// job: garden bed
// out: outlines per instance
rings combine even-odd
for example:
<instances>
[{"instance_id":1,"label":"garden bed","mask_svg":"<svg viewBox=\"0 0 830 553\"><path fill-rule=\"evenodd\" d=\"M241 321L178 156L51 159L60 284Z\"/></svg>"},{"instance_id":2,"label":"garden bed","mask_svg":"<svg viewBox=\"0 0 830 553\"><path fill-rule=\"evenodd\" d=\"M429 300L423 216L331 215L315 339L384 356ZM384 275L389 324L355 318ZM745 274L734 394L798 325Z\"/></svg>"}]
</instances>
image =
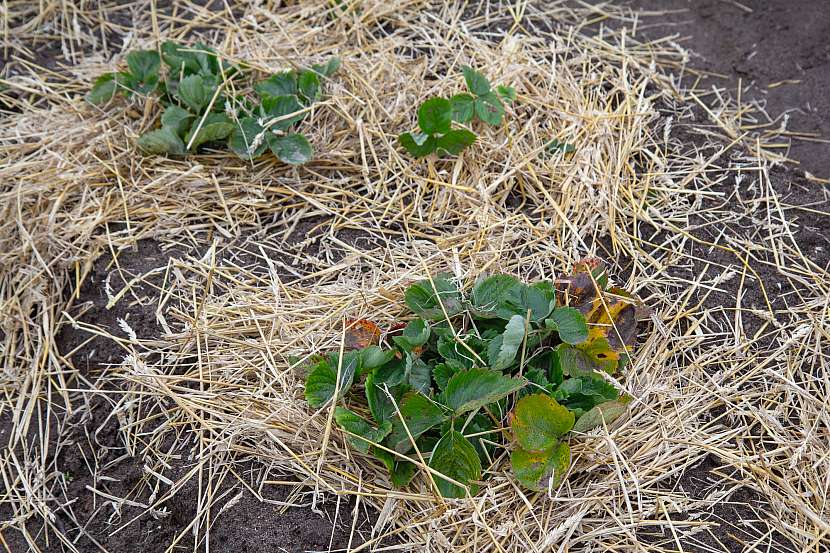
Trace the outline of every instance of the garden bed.
<instances>
[{"instance_id":1,"label":"garden bed","mask_svg":"<svg viewBox=\"0 0 830 553\"><path fill-rule=\"evenodd\" d=\"M2 362L0 541L11 551L189 550L209 544L212 550L569 551L650 547L658 551L820 550L829 533L825 501L828 473L826 342L829 202L813 135L803 156L813 178L788 165L782 143L796 138L758 104L758 89L736 93L705 73L676 40L658 37L682 19L672 12L634 18L627 8L484 4L468 8L368 1L356 12L328 2L204 8L188 4L143 11L107 5L88 11L57 5L38 15L11 1L8 43L13 45L2 89L5 164L0 167L0 355ZM382 464L355 450L323 410L310 409L304 398L304 367L310 355L340 348L344 318L366 318L388 327L405 315L404 290L415 281L446 271L466 290L482 275L507 272L527 281L560 278L580 258L593 254L606 259L612 279L637 294L652 311L618 385L632 399L627 413L610 426L570 437L571 467L565 482L553 492L529 492L516 483L505 455L472 499L448 500L436 495L423 469L404 489L392 486ZM154 47L158 38L202 41L267 76L289 64L306 67L337 55L343 63L303 126L316 155L302 167L287 166L269 154L248 164L222 148L174 158L139 154L135 138L156 126L158 109L150 102L120 100L98 109L82 101L96 75L119 67L127 50ZM459 92L466 63L518 92L500 127L477 127L478 141L458 156L414 160L395 142L398 134L415 128L415 108L426 98ZM37 71L19 60L62 52L72 62ZM708 28L703 4L688 14L700 23L681 34ZM711 56L733 52L709 43L701 45ZM573 148L545 148L554 139Z\"/></svg>"}]
</instances>

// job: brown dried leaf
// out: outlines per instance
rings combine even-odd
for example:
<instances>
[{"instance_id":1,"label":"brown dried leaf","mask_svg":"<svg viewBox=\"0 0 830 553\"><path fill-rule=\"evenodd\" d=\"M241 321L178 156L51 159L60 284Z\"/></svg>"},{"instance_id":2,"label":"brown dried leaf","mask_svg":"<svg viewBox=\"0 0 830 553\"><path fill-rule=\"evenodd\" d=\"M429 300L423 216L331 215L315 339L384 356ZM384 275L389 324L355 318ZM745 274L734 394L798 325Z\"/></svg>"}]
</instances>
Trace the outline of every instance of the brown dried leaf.
<instances>
[{"instance_id":1,"label":"brown dried leaf","mask_svg":"<svg viewBox=\"0 0 830 553\"><path fill-rule=\"evenodd\" d=\"M365 319L346 319L345 346L346 349L363 349L371 345L377 345L379 342L381 331L379 327L374 323Z\"/></svg>"}]
</instances>

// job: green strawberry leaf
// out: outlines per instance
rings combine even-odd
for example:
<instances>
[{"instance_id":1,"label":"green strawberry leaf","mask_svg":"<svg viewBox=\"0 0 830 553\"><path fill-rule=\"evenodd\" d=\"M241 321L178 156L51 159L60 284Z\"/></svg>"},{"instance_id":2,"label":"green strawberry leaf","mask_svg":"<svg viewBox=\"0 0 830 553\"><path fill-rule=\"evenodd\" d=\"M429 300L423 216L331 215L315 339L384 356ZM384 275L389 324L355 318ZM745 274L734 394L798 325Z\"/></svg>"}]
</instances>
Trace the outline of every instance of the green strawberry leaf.
<instances>
[{"instance_id":1,"label":"green strawberry leaf","mask_svg":"<svg viewBox=\"0 0 830 553\"><path fill-rule=\"evenodd\" d=\"M195 58L199 66L199 73L205 76L220 76L219 62L218 58L214 50L202 42L197 42L192 48L192 54Z\"/></svg>"},{"instance_id":2,"label":"green strawberry leaf","mask_svg":"<svg viewBox=\"0 0 830 553\"><path fill-rule=\"evenodd\" d=\"M433 98L426 101L419 107L417 116L420 129L424 133L432 135L450 132L452 120L452 106L448 100L441 98Z\"/></svg>"},{"instance_id":3,"label":"green strawberry leaf","mask_svg":"<svg viewBox=\"0 0 830 553\"><path fill-rule=\"evenodd\" d=\"M228 140L228 147L239 157L244 160L249 160L257 158L264 153L268 146L267 137L270 133L261 127L255 117L245 117L235 126Z\"/></svg>"},{"instance_id":4,"label":"green strawberry leaf","mask_svg":"<svg viewBox=\"0 0 830 553\"><path fill-rule=\"evenodd\" d=\"M409 322L403 331L403 335L393 337L393 341L400 346L403 351L411 352L413 349L426 343L430 336L430 326L422 319L416 319Z\"/></svg>"},{"instance_id":5,"label":"green strawberry leaf","mask_svg":"<svg viewBox=\"0 0 830 553\"><path fill-rule=\"evenodd\" d=\"M481 479L482 469L480 460L474 446L459 432L451 430L444 434L433 450L429 463L431 468L459 483L467 488L455 484L435 475L432 476L437 487L442 496L448 498L462 498L467 497L467 490L471 496L476 494L479 486L473 482Z\"/></svg>"},{"instance_id":6,"label":"green strawberry leaf","mask_svg":"<svg viewBox=\"0 0 830 553\"><path fill-rule=\"evenodd\" d=\"M407 151L411 155L416 158L424 157L434 152L437 147L437 140L432 136L422 133L411 133L408 132L398 135L398 141Z\"/></svg>"},{"instance_id":7,"label":"green strawberry leaf","mask_svg":"<svg viewBox=\"0 0 830 553\"><path fill-rule=\"evenodd\" d=\"M463 66L462 71L469 90L476 96L482 96L491 92L491 86L489 80L482 74L469 66Z\"/></svg>"},{"instance_id":8,"label":"green strawberry leaf","mask_svg":"<svg viewBox=\"0 0 830 553\"><path fill-rule=\"evenodd\" d=\"M446 418L443 408L422 394L415 392L408 392L403 397L399 405L400 417L396 414L392 419L392 430L387 439L390 448L400 453L406 453L412 449L412 442L410 438L415 439L432 428L441 424Z\"/></svg>"},{"instance_id":9,"label":"green strawberry leaf","mask_svg":"<svg viewBox=\"0 0 830 553\"><path fill-rule=\"evenodd\" d=\"M135 90L140 93L145 94L153 91L156 87L159 81L160 56L156 50L138 50L129 53L126 58L129 69L132 76L135 81Z\"/></svg>"},{"instance_id":10,"label":"green strawberry leaf","mask_svg":"<svg viewBox=\"0 0 830 553\"><path fill-rule=\"evenodd\" d=\"M324 77L329 77L333 75L341 66L341 62L340 58L335 56L331 58L324 64L314 64L311 69L316 73Z\"/></svg>"},{"instance_id":11,"label":"green strawberry leaf","mask_svg":"<svg viewBox=\"0 0 830 553\"><path fill-rule=\"evenodd\" d=\"M557 488L561 484L570 464L570 450L566 442L560 442L541 452L530 452L519 447L515 448L511 454L511 465L514 474L521 484L531 490L538 491Z\"/></svg>"},{"instance_id":12,"label":"green strawberry leaf","mask_svg":"<svg viewBox=\"0 0 830 553\"><path fill-rule=\"evenodd\" d=\"M495 370L504 370L512 364L523 341L525 336L525 318L520 315L514 315L508 322L503 333L492 340L488 348L488 360L491 368Z\"/></svg>"},{"instance_id":13,"label":"green strawberry leaf","mask_svg":"<svg viewBox=\"0 0 830 553\"><path fill-rule=\"evenodd\" d=\"M460 292L454 283L447 277L439 276L431 280L423 280L415 283L406 290L405 299L407 306L415 313L424 319L433 320L440 320L445 318L444 311L450 317L459 313L463 310Z\"/></svg>"},{"instance_id":14,"label":"green strawberry leaf","mask_svg":"<svg viewBox=\"0 0 830 553\"><path fill-rule=\"evenodd\" d=\"M482 368L477 368L455 373L448 381L446 387L439 400L459 415L468 411L474 411L486 405L497 401L517 391L525 386L528 382L523 378L511 378L493 370Z\"/></svg>"},{"instance_id":15,"label":"green strawberry leaf","mask_svg":"<svg viewBox=\"0 0 830 553\"><path fill-rule=\"evenodd\" d=\"M340 364L340 374L338 400L350 389L359 364L360 358L356 351L344 354L341 364L337 356L322 359L312 368L306 380L305 395L307 403L314 409L321 407L334 397L338 384L338 364Z\"/></svg>"},{"instance_id":16,"label":"green strawberry leaf","mask_svg":"<svg viewBox=\"0 0 830 553\"><path fill-rule=\"evenodd\" d=\"M588 337L588 329L585 318L579 310L571 307L558 307L551 313L549 318L545 320L546 328L557 331L561 340L566 343L571 344L578 344L584 342Z\"/></svg>"},{"instance_id":17,"label":"green strawberry leaf","mask_svg":"<svg viewBox=\"0 0 830 553\"><path fill-rule=\"evenodd\" d=\"M289 135L279 136L270 135L268 140L270 149L279 159L285 163L293 165L303 164L311 160L313 156L313 151L312 147L304 135L300 134L287 134Z\"/></svg>"},{"instance_id":18,"label":"green strawberry leaf","mask_svg":"<svg viewBox=\"0 0 830 553\"><path fill-rule=\"evenodd\" d=\"M568 432L574 426L574 414L545 394L533 394L524 397L518 401L512 415L511 426L513 434L520 447L529 452L540 452L550 448L557 442L559 438Z\"/></svg>"},{"instance_id":19,"label":"green strawberry leaf","mask_svg":"<svg viewBox=\"0 0 830 553\"><path fill-rule=\"evenodd\" d=\"M356 413L348 409L338 406L335 410L334 416L335 420L340 427L345 430L357 436L349 436L348 441L353 447L364 454L368 454L371 445L379 443L391 432L392 424L388 421L384 421L378 428L374 428L370 423Z\"/></svg>"},{"instance_id":20,"label":"green strawberry leaf","mask_svg":"<svg viewBox=\"0 0 830 553\"><path fill-rule=\"evenodd\" d=\"M531 322L539 322L550 314L552 307L552 303L548 298L543 290L539 288L521 284L509 290L508 289L499 312L504 319L506 314L510 312L526 317L529 309Z\"/></svg>"},{"instance_id":21,"label":"green strawberry leaf","mask_svg":"<svg viewBox=\"0 0 830 553\"><path fill-rule=\"evenodd\" d=\"M515 101L517 96L514 88L509 86L499 85L497 88L497 92L499 96L502 100L506 102L511 103Z\"/></svg>"},{"instance_id":22,"label":"green strawberry leaf","mask_svg":"<svg viewBox=\"0 0 830 553\"><path fill-rule=\"evenodd\" d=\"M164 61L170 68L173 78L177 79L181 76L185 76L197 73L202 69L199 61L194 53L186 50L177 44L171 41L165 41L161 46L162 57Z\"/></svg>"},{"instance_id":23,"label":"green strawberry leaf","mask_svg":"<svg viewBox=\"0 0 830 553\"><path fill-rule=\"evenodd\" d=\"M471 296L471 304L473 312L476 316L484 318L499 318L508 320L515 315L520 315L524 318L530 309L530 319L533 323L544 319L551 311L551 299L542 287L526 286L510 275L495 275L479 281L474 286Z\"/></svg>"},{"instance_id":24,"label":"green strawberry leaf","mask_svg":"<svg viewBox=\"0 0 830 553\"><path fill-rule=\"evenodd\" d=\"M145 152L151 154L157 154L182 155L186 153L185 145L179 137L170 128L163 128L148 132L139 137L136 144Z\"/></svg>"},{"instance_id":25,"label":"green strawberry leaf","mask_svg":"<svg viewBox=\"0 0 830 553\"><path fill-rule=\"evenodd\" d=\"M443 150L451 155L457 155L476 141L476 135L470 131L465 129L451 130L437 139L437 148Z\"/></svg>"},{"instance_id":26,"label":"green strawberry leaf","mask_svg":"<svg viewBox=\"0 0 830 553\"><path fill-rule=\"evenodd\" d=\"M296 96L292 95L284 95L282 96L268 96L263 99L260 108L261 113L265 118L277 120L269 128L276 130L286 130L294 124L303 119L306 115Z\"/></svg>"},{"instance_id":27,"label":"green strawberry leaf","mask_svg":"<svg viewBox=\"0 0 830 553\"><path fill-rule=\"evenodd\" d=\"M598 373L590 375L567 379L555 390L552 397L564 405L578 416L599 404L618 398L619 392L613 384L604 380Z\"/></svg>"},{"instance_id":28,"label":"green strawberry leaf","mask_svg":"<svg viewBox=\"0 0 830 553\"><path fill-rule=\"evenodd\" d=\"M369 373L365 382L365 394L370 411L374 420L380 424L387 420L392 421L396 410L395 403L399 405L407 386L388 386L389 391L395 402L390 399L385 390L387 386L381 381L377 381L377 370Z\"/></svg>"},{"instance_id":29,"label":"green strawberry leaf","mask_svg":"<svg viewBox=\"0 0 830 553\"><path fill-rule=\"evenodd\" d=\"M448 336L441 336L438 342L438 351L440 355L444 357L445 363L455 369L467 369L477 365L481 367L486 356L486 350L489 342L473 335L469 335L461 337L456 337L451 334Z\"/></svg>"},{"instance_id":30,"label":"green strawberry leaf","mask_svg":"<svg viewBox=\"0 0 830 553\"><path fill-rule=\"evenodd\" d=\"M508 319L516 314L514 310L502 308L509 296L510 291L523 285L516 278L509 275L499 274L477 281L472 290L470 298L472 307L475 315L484 318L499 318Z\"/></svg>"},{"instance_id":31,"label":"green strawberry leaf","mask_svg":"<svg viewBox=\"0 0 830 553\"><path fill-rule=\"evenodd\" d=\"M517 397L520 398L530 394L544 392L549 394L555 386L548 380L546 371L540 368L530 368L524 375L528 382L528 385L523 388L519 393Z\"/></svg>"},{"instance_id":32,"label":"green strawberry leaf","mask_svg":"<svg viewBox=\"0 0 830 553\"><path fill-rule=\"evenodd\" d=\"M310 103L319 99L321 92L321 88L319 76L316 72L309 70L305 70L300 73L298 79L298 91L302 98L308 103Z\"/></svg>"},{"instance_id":33,"label":"green strawberry leaf","mask_svg":"<svg viewBox=\"0 0 830 553\"><path fill-rule=\"evenodd\" d=\"M407 354L407 381L413 389L426 395L431 395L431 367L419 358L413 358L411 354Z\"/></svg>"},{"instance_id":34,"label":"green strawberry leaf","mask_svg":"<svg viewBox=\"0 0 830 553\"><path fill-rule=\"evenodd\" d=\"M504 114L504 108L502 103L497 94L490 92L475 99L475 111L479 119L492 126L497 126L501 124Z\"/></svg>"},{"instance_id":35,"label":"green strawberry leaf","mask_svg":"<svg viewBox=\"0 0 830 553\"><path fill-rule=\"evenodd\" d=\"M457 122L462 123L466 123L472 120L475 114L474 99L470 94L463 93L452 96L450 100L452 111L452 119Z\"/></svg>"},{"instance_id":36,"label":"green strawberry leaf","mask_svg":"<svg viewBox=\"0 0 830 553\"><path fill-rule=\"evenodd\" d=\"M545 145L545 151L550 155L560 152L564 154L571 153L575 151L575 146L572 144L566 142L562 142L557 139L553 139Z\"/></svg>"},{"instance_id":37,"label":"green strawberry leaf","mask_svg":"<svg viewBox=\"0 0 830 553\"><path fill-rule=\"evenodd\" d=\"M185 139L185 144L190 144L190 149L194 151L202 144L226 139L230 136L236 126L226 114L210 113L203 118L195 122L188 133ZM198 128L195 137L192 136Z\"/></svg>"},{"instance_id":38,"label":"green strawberry leaf","mask_svg":"<svg viewBox=\"0 0 830 553\"><path fill-rule=\"evenodd\" d=\"M451 377L459 371L459 369L454 368L445 363L440 363L435 365L432 371L433 379L440 390L445 390Z\"/></svg>"},{"instance_id":39,"label":"green strawberry leaf","mask_svg":"<svg viewBox=\"0 0 830 553\"><path fill-rule=\"evenodd\" d=\"M627 411L627 405L618 401L608 401L595 406L580 417L574 425L573 431L578 432L586 432L602 425L604 420L604 424L609 425Z\"/></svg>"},{"instance_id":40,"label":"green strawberry leaf","mask_svg":"<svg viewBox=\"0 0 830 553\"><path fill-rule=\"evenodd\" d=\"M394 469L390 471L391 475L391 482L394 487L401 488L407 486L415 475L417 467L415 464L404 460L397 460L394 465Z\"/></svg>"},{"instance_id":41,"label":"green strawberry leaf","mask_svg":"<svg viewBox=\"0 0 830 553\"><path fill-rule=\"evenodd\" d=\"M393 358L390 362L380 367L375 371L376 381L380 384L385 384L388 386L398 386L406 383L407 379L407 372L406 367L407 359L402 359Z\"/></svg>"},{"instance_id":42,"label":"green strawberry leaf","mask_svg":"<svg viewBox=\"0 0 830 553\"><path fill-rule=\"evenodd\" d=\"M104 104L112 100L118 90L116 77L116 73L104 73L95 80L92 88L85 98L91 105L99 105Z\"/></svg>"},{"instance_id":43,"label":"green strawberry leaf","mask_svg":"<svg viewBox=\"0 0 830 553\"><path fill-rule=\"evenodd\" d=\"M169 105L162 114L161 119L162 128L168 128L178 136L183 137L197 116L180 107L175 105Z\"/></svg>"},{"instance_id":44,"label":"green strawberry leaf","mask_svg":"<svg viewBox=\"0 0 830 553\"><path fill-rule=\"evenodd\" d=\"M383 351L378 345L371 345L361 351L361 356L362 360L361 367L363 371L371 370L379 367L385 364L395 357L395 350Z\"/></svg>"},{"instance_id":45,"label":"green strawberry leaf","mask_svg":"<svg viewBox=\"0 0 830 553\"><path fill-rule=\"evenodd\" d=\"M272 96L295 96L298 92L298 76L296 71L291 70L275 74L267 79L256 84L254 88L257 94L263 99Z\"/></svg>"},{"instance_id":46,"label":"green strawberry leaf","mask_svg":"<svg viewBox=\"0 0 830 553\"><path fill-rule=\"evenodd\" d=\"M190 75L181 80L178 87L176 95L193 113L199 114L208 104L212 98L213 94L209 84L199 75Z\"/></svg>"}]
</instances>

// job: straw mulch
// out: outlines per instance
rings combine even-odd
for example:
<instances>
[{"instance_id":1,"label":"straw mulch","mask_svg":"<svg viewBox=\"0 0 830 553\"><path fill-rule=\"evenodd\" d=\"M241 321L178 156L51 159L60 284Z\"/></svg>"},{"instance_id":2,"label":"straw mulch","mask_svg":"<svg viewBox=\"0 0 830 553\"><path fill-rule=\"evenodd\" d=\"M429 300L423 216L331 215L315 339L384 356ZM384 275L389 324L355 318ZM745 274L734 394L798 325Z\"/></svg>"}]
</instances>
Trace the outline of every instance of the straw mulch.
<instances>
[{"instance_id":1,"label":"straw mulch","mask_svg":"<svg viewBox=\"0 0 830 553\"><path fill-rule=\"evenodd\" d=\"M78 64L45 72L20 62L4 82L0 176L0 413L9 424L0 461L2 530L23 529L31 542L46 539L72 550L80 533L55 517L85 527L65 494L66 478L58 469L63 433L95 397L106 397L120 428L121 447L145 466L143 483L157 494L109 499L156 509L193 477L202 491L195 517L177 536L201 542L228 499L212 483L236 479L242 462L267 466L261 479L295 487L294 501L312 508L350 496L376 516L375 526L352 533L350 551L372 550L387 535L411 551L531 551L726 550L729 539L760 551L821 551L830 536L827 507L830 473L827 270L800 249L798 217L827 206L794 207L780 179L782 127L755 106L735 104L726 90L680 85L688 54L670 39L644 42L633 29L640 23L619 9L490 2L477 6L385 0L341 12L324 0L269 7L252 3L213 12L186 4L176 14L139 8L127 19L134 29L112 22L113 12L48 2L44 12L28 2L4 2L4 46L14 57L45 32ZM606 258L619 284L640 294L654 314L621 385L634 399L629 415L608 428L572 438L573 464L568 480L554 495L526 493L511 476L504 453L474 500L441 500L421 475L405 490L392 489L380 464L349 450L326 410L313 414L302 399L301 363L311 354L339 346L345 317L366 317L387 325L403 313L402 291L412 280L447 270L467 285L489 271L550 278L591 252ZM176 160L136 154L134 138L155 123L154 103L119 101L105 111L87 106L79 96L98 73L115 68L128 50L197 34L230 59L246 60L265 73L340 56L344 64L304 127L317 151L314 162L295 170L267 156L250 166L219 150ZM414 125L414 108L427 97L460 91L462 64L477 66L495 82L515 85L519 96L502 129L481 131L478 143L457 159L412 161L396 147L395 136ZM130 274L113 263L127 285L102 284L110 309L152 308L160 331L142 336L126 317L107 327L79 316L78 296L97 256L130 251L143 238L183 253ZM123 355L93 372L60 346L61 331L117 341ZM545 156L542 148L552 137L576 145L575 154ZM134 521L100 508L95 514L118 530ZM172 459L186 459L187 471L171 480ZM717 518L726 512L745 516L745 523ZM706 475L705 486L688 475ZM105 495L106 480L93 486Z\"/></svg>"}]
</instances>

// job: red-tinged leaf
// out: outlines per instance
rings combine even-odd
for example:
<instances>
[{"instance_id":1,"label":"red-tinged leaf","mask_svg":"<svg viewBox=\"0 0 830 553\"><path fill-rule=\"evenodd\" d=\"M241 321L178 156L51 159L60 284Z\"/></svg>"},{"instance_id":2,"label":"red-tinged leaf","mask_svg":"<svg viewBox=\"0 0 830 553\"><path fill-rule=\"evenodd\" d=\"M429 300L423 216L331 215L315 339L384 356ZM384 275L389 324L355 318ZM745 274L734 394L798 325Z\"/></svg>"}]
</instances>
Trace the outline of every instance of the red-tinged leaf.
<instances>
[{"instance_id":1,"label":"red-tinged leaf","mask_svg":"<svg viewBox=\"0 0 830 553\"><path fill-rule=\"evenodd\" d=\"M584 315L588 315L593 309L599 297L599 291L597 285L589 272L581 272L567 278L559 279L555 282L558 291L557 304L560 306L569 306L577 309Z\"/></svg>"},{"instance_id":2,"label":"red-tinged leaf","mask_svg":"<svg viewBox=\"0 0 830 553\"><path fill-rule=\"evenodd\" d=\"M365 319L346 319L345 349L364 349L372 345L378 344L381 333L380 328L374 323Z\"/></svg>"}]
</instances>

